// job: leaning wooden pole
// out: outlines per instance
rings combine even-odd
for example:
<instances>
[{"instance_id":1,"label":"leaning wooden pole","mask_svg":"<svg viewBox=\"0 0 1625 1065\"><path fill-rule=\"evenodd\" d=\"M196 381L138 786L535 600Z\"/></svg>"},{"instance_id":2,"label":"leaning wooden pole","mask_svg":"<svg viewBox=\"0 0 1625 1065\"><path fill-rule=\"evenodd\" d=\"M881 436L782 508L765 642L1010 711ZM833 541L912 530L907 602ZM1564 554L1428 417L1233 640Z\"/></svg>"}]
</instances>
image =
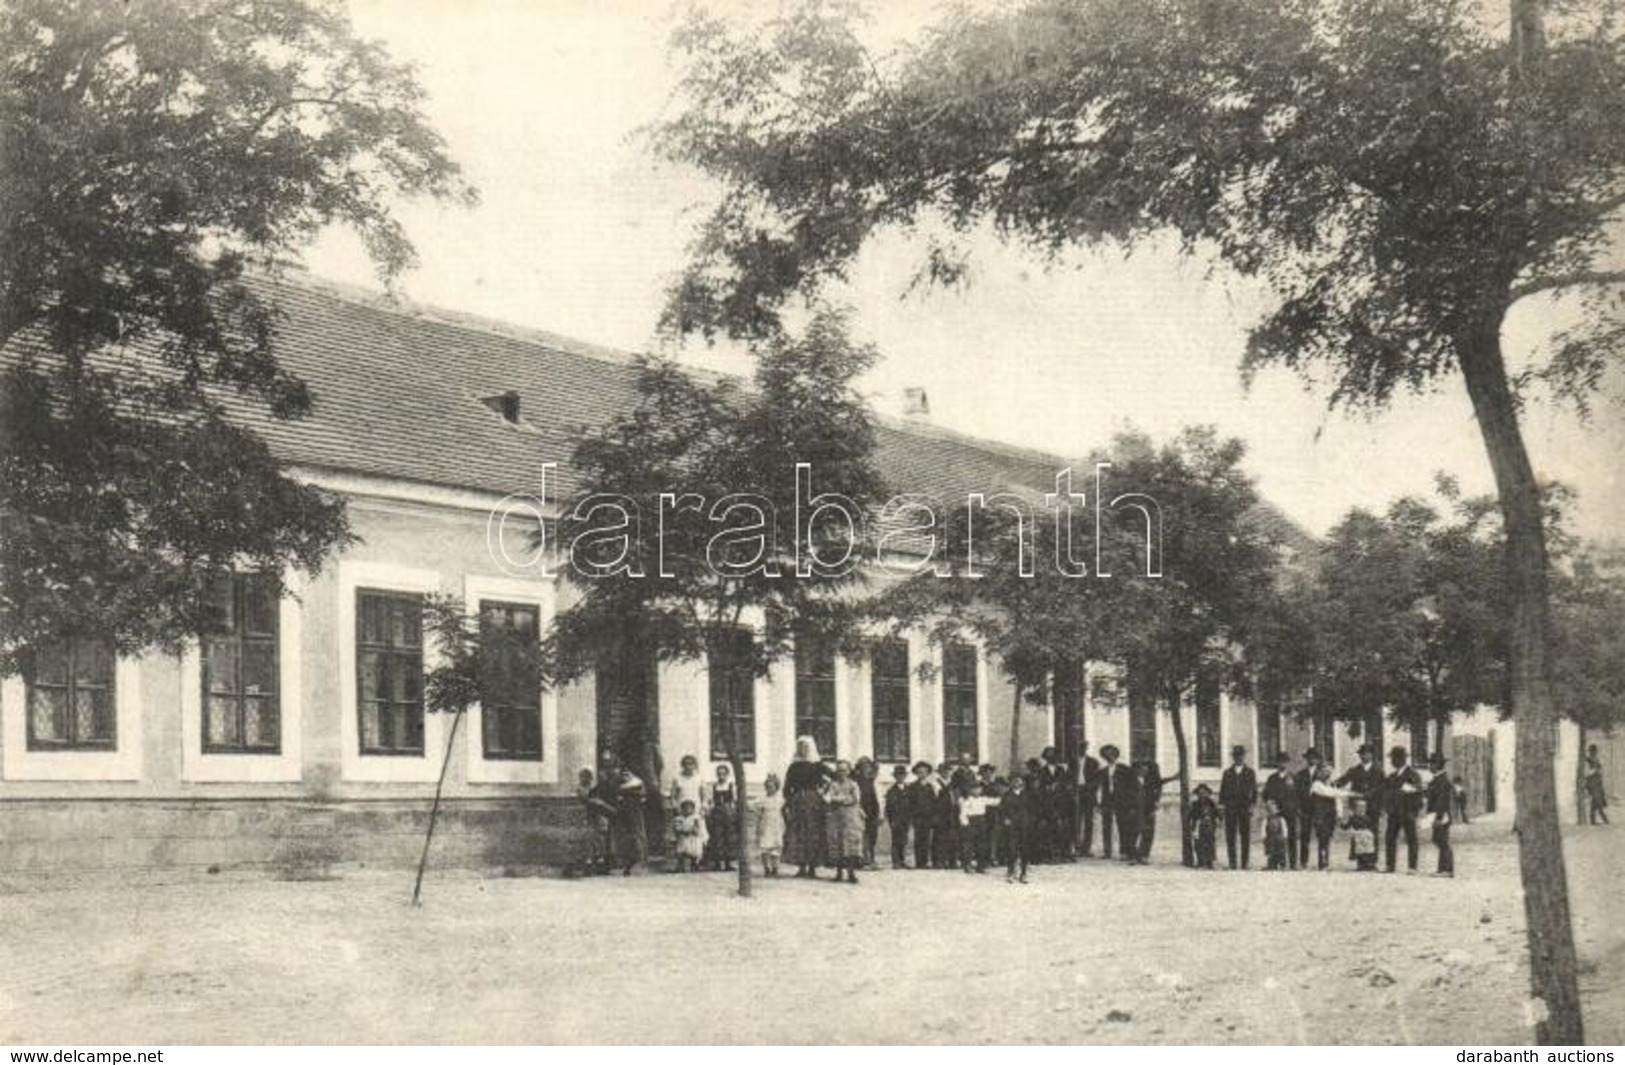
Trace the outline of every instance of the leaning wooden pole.
<instances>
[{"instance_id":1,"label":"leaning wooden pole","mask_svg":"<svg viewBox=\"0 0 1625 1065\"><path fill-rule=\"evenodd\" d=\"M453 723L447 738L442 764L436 786L424 843L417 871L412 900L413 907L420 905L421 889L431 843L437 821L444 783L451 758L454 742L463 713L459 711L453 715Z\"/></svg>"}]
</instances>

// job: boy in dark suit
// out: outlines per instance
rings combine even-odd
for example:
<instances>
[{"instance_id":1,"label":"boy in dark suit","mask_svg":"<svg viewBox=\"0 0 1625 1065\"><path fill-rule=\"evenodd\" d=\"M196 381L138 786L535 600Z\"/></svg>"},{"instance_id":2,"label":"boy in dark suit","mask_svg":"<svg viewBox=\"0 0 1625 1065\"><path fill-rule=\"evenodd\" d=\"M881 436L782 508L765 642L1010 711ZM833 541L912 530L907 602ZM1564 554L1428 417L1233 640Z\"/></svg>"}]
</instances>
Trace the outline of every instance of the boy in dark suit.
<instances>
[{"instance_id":1,"label":"boy in dark suit","mask_svg":"<svg viewBox=\"0 0 1625 1065\"><path fill-rule=\"evenodd\" d=\"M1297 869L1299 860L1298 834L1300 830L1300 805L1297 779L1290 770L1290 757L1286 752L1279 752L1276 757L1276 770L1267 778L1263 787L1263 798L1267 804L1274 803L1276 809L1284 820L1286 835L1286 857L1289 869Z\"/></svg>"},{"instance_id":2,"label":"boy in dark suit","mask_svg":"<svg viewBox=\"0 0 1625 1065\"><path fill-rule=\"evenodd\" d=\"M1007 880L1026 884L1029 864L1028 851L1034 824L1034 804L1021 775L1013 775L1004 794L1000 800L995 814L1006 860Z\"/></svg>"},{"instance_id":3,"label":"boy in dark suit","mask_svg":"<svg viewBox=\"0 0 1625 1065\"><path fill-rule=\"evenodd\" d=\"M891 861L893 869L906 869L906 853L910 822L909 769L902 765L896 765L893 770L893 782L884 796L884 815L890 832L891 846Z\"/></svg>"},{"instance_id":4,"label":"boy in dark suit","mask_svg":"<svg viewBox=\"0 0 1625 1065\"><path fill-rule=\"evenodd\" d=\"M932 868L935 834L938 817L938 784L935 779L931 765L923 760L912 766L915 778L908 786L908 797L909 826L912 834L915 856L914 868L918 870Z\"/></svg>"},{"instance_id":5,"label":"boy in dark suit","mask_svg":"<svg viewBox=\"0 0 1625 1065\"><path fill-rule=\"evenodd\" d=\"M1192 800L1188 820L1191 832L1196 868L1212 870L1215 862L1217 829L1220 818L1219 808L1212 798L1212 790L1205 782L1197 786Z\"/></svg>"},{"instance_id":6,"label":"boy in dark suit","mask_svg":"<svg viewBox=\"0 0 1625 1065\"><path fill-rule=\"evenodd\" d=\"M1240 847L1240 868L1247 869L1250 857L1251 823L1252 811L1259 797L1255 772L1245 764L1246 748L1237 744L1231 751L1233 764L1225 770L1221 778L1219 804L1223 813L1229 867L1233 870L1238 867L1238 840Z\"/></svg>"}]
</instances>

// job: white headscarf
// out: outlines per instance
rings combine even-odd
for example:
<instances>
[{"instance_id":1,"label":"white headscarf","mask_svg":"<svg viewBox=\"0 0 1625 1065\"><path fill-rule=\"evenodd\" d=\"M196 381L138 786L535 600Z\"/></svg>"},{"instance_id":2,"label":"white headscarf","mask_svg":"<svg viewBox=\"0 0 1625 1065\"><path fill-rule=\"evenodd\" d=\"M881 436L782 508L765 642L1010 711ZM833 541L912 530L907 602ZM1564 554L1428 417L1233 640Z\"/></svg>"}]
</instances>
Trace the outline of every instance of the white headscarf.
<instances>
[{"instance_id":1,"label":"white headscarf","mask_svg":"<svg viewBox=\"0 0 1625 1065\"><path fill-rule=\"evenodd\" d=\"M814 738L810 735L803 735L796 738L796 760L806 762L817 762L821 760Z\"/></svg>"}]
</instances>

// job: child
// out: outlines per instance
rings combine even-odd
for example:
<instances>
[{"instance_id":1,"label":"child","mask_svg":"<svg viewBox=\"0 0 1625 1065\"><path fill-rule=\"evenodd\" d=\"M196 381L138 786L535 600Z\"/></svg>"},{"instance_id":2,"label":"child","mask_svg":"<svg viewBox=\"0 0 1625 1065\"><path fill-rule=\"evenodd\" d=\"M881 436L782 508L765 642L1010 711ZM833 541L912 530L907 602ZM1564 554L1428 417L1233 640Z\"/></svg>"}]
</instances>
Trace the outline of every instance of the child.
<instances>
[{"instance_id":1,"label":"child","mask_svg":"<svg viewBox=\"0 0 1625 1065\"><path fill-rule=\"evenodd\" d=\"M909 818L915 856L914 869L919 870L931 868L933 864L936 835L938 784L930 764L922 760L913 766L914 779L909 786Z\"/></svg>"},{"instance_id":2,"label":"child","mask_svg":"<svg viewBox=\"0 0 1625 1065\"><path fill-rule=\"evenodd\" d=\"M906 852L909 830L909 805L908 768L900 764L893 768L894 781L885 794L884 803L884 815L890 832L891 864L892 869L906 869Z\"/></svg>"},{"instance_id":3,"label":"child","mask_svg":"<svg viewBox=\"0 0 1625 1065\"><path fill-rule=\"evenodd\" d=\"M997 809L1003 851L1006 857L1007 882L1027 883L1029 863L1028 852L1033 824L1033 811L1026 792L1026 782L1018 775L1012 777Z\"/></svg>"},{"instance_id":4,"label":"child","mask_svg":"<svg viewBox=\"0 0 1625 1065\"><path fill-rule=\"evenodd\" d=\"M680 804L678 813L673 822L675 842L676 873L688 873L696 871L705 850L707 831L705 821L696 811L696 805L693 800L683 799Z\"/></svg>"},{"instance_id":5,"label":"child","mask_svg":"<svg viewBox=\"0 0 1625 1065\"><path fill-rule=\"evenodd\" d=\"M737 808L738 794L736 784L732 779L730 767L726 763L716 766L716 783L711 787L710 806L706 813L706 822L712 868L724 871L732 870L737 850Z\"/></svg>"},{"instance_id":6,"label":"child","mask_svg":"<svg viewBox=\"0 0 1625 1065\"><path fill-rule=\"evenodd\" d=\"M1190 809L1189 822L1197 868L1212 870L1215 864L1217 827L1220 819L1220 812L1212 797L1212 791L1207 783L1197 785Z\"/></svg>"},{"instance_id":7,"label":"child","mask_svg":"<svg viewBox=\"0 0 1625 1065\"><path fill-rule=\"evenodd\" d=\"M1377 857L1376 834L1367 816L1364 802L1357 799L1352 802L1351 814L1346 824L1350 831L1350 855L1359 872L1377 872Z\"/></svg>"},{"instance_id":8,"label":"child","mask_svg":"<svg viewBox=\"0 0 1625 1065\"><path fill-rule=\"evenodd\" d=\"M672 842L675 847L675 820L684 801L692 801L697 812L703 814L706 809L704 780L700 774L697 759L692 755L684 755L680 760L679 774L673 778L667 796L668 800L667 811L672 823Z\"/></svg>"},{"instance_id":9,"label":"child","mask_svg":"<svg viewBox=\"0 0 1625 1065\"><path fill-rule=\"evenodd\" d=\"M984 837L988 800L984 795L979 781L972 781L967 786L967 793L961 797L959 812L960 822L959 853L960 867L964 873L986 873L986 849L984 845Z\"/></svg>"},{"instance_id":10,"label":"child","mask_svg":"<svg viewBox=\"0 0 1625 1065\"><path fill-rule=\"evenodd\" d=\"M785 831L784 801L780 792L780 782L777 774L769 774L764 781L764 796L753 804L756 819L755 826L756 845L761 855L765 876L777 879Z\"/></svg>"},{"instance_id":11,"label":"child","mask_svg":"<svg viewBox=\"0 0 1625 1065\"><path fill-rule=\"evenodd\" d=\"M1266 801L1266 818L1264 828L1264 839L1268 870L1288 870L1288 847L1289 841L1288 824L1277 802L1272 799Z\"/></svg>"}]
</instances>

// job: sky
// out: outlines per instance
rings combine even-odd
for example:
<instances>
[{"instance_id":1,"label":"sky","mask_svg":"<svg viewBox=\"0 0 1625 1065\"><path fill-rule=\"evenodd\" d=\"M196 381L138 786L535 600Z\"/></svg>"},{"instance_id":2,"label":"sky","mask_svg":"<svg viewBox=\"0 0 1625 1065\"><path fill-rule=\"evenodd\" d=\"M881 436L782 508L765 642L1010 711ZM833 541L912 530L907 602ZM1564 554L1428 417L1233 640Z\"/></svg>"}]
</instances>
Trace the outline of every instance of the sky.
<instances>
[{"instance_id":1,"label":"sky","mask_svg":"<svg viewBox=\"0 0 1625 1065\"><path fill-rule=\"evenodd\" d=\"M1211 424L1249 444L1247 464L1265 495L1311 532L1322 535L1353 506L1379 510L1401 495L1431 493L1435 471L1451 474L1471 493L1493 490L1479 434L1459 379L1449 377L1431 394L1402 396L1374 415L1327 411L1325 393L1285 370L1268 370L1246 388L1237 369L1247 327L1266 306L1262 294L1210 264L1180 259L1171 249L1081 254L1054 265L988 237L973 242L973 274L964 290L907 293L920 248L901 237L886 237L868 247L839 299L851 305L856 335L877 345L883 359L861 384L878 411L900 412L904 387L925 388L935 424L1070 457L1084 455L1130 426L1164 439L1188 424ZM350 0L356 28L416 65L429 95L427 112L482 197L477 208L406 202L399 210L422 264L396 284L402 296L632 351L651 349L665 287L684 262L687 242L716 192L704 176L657 161L640 132L669 111L676 69L666 43L676 15L662 0L598 6L585 0ZM1526 408L1525 431L1538 473L1579 490L1574 529L1588 538L1625 537L1625 401L1616 377L1586 423L1570 409L1539 401ZM336 232L322 237L305 258L314 274L379 287L356 241ZM1532 354L1562 321L1561 305L1527 300L1507 326L1509 356ZM937 6L912 0L891 0L874 32L883 47L930 23ZM748 356L695 344L680 357L697 365L748 373Z\"/></svg>"}]
</instances>

